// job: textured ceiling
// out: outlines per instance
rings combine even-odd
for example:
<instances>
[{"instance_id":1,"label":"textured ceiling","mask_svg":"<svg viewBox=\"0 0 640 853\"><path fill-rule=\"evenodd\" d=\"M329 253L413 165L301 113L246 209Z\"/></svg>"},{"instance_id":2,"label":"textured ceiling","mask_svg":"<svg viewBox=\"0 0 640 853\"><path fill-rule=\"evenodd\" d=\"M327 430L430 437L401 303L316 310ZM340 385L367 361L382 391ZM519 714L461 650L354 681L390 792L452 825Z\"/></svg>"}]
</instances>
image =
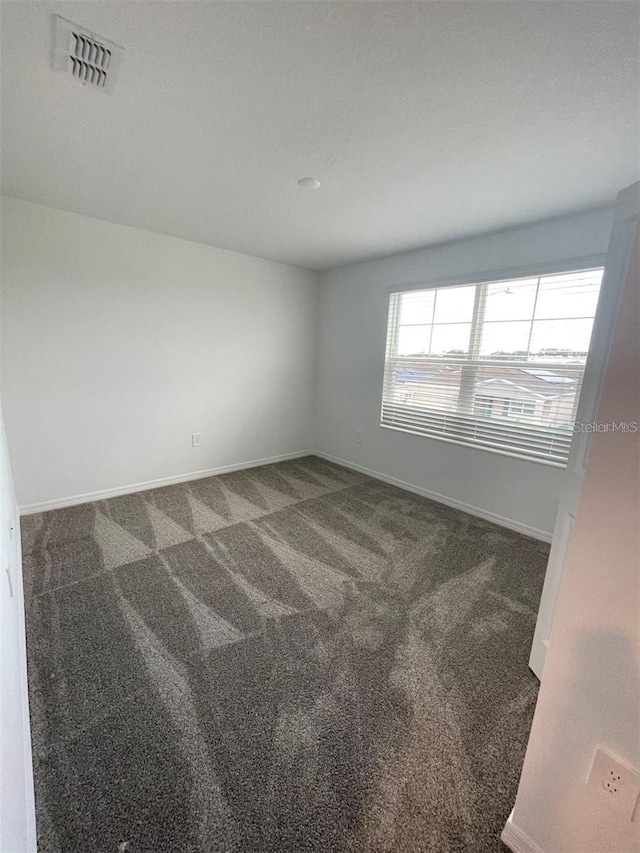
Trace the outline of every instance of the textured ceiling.
<instances>
[{"instance_id":1,"label":"textured ceiling","mask_svg":"<svg viewBox=\"0 0 640 853\"><path fill-rule=\"evenodd\" d=\"M324 268L609 203L619 189L638 178L638 21L640 6L636 2L183 2L22 2L2 3L2 187L7 194L112 221L316 269ZM124 63L113 94L103 95L49 70L52 13L59 13L126 47ZM324 184L315 192L297 186L301 176L317 176Z\"/></svg>"}]
</instances>

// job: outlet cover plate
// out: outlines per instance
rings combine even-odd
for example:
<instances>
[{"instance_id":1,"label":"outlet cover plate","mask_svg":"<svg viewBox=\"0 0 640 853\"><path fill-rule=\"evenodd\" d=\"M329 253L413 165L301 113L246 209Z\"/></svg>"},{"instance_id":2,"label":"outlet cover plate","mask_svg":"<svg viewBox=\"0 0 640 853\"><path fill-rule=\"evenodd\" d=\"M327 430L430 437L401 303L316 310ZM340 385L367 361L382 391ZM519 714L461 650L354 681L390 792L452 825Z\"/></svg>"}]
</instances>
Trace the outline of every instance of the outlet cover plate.
<instances>
[{"instance_id":1,"label":"outlet cover plate","mask_svg":"<svg viewBox=\"0 0 640 853\"><path fill-rule=\"evenodd\" d=\"M595 796L604 801L611 807L624 814L627 820L633 820L640 792L640 774L624 761L601 747L597 747L588 778L587 784Z\"/></svg>"}]
</instances>

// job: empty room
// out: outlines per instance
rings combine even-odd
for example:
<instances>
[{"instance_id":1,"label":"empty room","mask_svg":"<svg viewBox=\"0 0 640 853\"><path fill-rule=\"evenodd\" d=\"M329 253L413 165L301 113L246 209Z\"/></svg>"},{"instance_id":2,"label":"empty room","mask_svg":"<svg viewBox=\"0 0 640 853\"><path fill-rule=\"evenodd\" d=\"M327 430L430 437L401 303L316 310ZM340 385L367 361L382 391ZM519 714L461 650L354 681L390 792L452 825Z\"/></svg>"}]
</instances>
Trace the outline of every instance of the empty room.
<instances>
[{"instance_id":1,"label":"empty room","mask_svg":"<svg viewBox=\"0 0 640 853\"><path fill-rule=\"evenodd\" d=\"M74 0L0 0L0 388L1 392L0 853L606 853L640 853L640 4L634 0Z\"/></svg>"}]
</instances>

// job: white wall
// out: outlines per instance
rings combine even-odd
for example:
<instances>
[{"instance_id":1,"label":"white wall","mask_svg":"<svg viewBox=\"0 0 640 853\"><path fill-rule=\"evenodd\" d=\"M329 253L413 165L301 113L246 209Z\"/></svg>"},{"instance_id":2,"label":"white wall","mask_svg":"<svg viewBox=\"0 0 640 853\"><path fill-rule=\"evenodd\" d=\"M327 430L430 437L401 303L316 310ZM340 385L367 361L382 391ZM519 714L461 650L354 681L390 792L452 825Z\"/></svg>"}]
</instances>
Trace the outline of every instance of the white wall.
<instances>
[{"instance_id":1,"label":"white wall","mask_svg":"<svg viewBox=\"0 0 640 853\"><path fill-rule=\"evenodd\" d=\"M404 283L429 282L587 257L606 253L613 211L609 210L593 212L350 266L323 274L320 289L320 324L316 406L316 449L330 456L401 481L468 510L544 538L551 537L563 470L467 447L381 428L379 422L388 304L387 287ZM354 429L363 430L362 444L355 444Z\"/></svg>"},{"instance_id":2,"label":"white wall","mask_svg":"<svg viewBox=\"0 0 640 853\"><path fill-rule=\"evenodd\" d=\"M600 745L640 770L640 646L639 619L640 591L640 433L600 432L593 435L587 470L560 589L543 678L517 798L511 823L548 853L630 853L640 851L640 805L632 821L595 797L585 784L596 747ZM640 422L640 231L635 256L624 292L597 417L598 423Z\"/></svg>"},{"instance_id":3,"label":"white wall","mask_svg":"<svg viewBox=\"0 0 640 853\"><path fill-rule=\"evenodd\" d=\"M2 206L3 363L5 416L20 507L311 449L312 445L317 274L288 266L5 197ZM202 447L191 448L191 433L202 432Z\"/></svg>"},{"instance_id":4,"label":"white wall","mask_svg":"<svg viewBox=\"0 0 640 853\"><path fill-rule=\"evenodd\" d=\"M36 850L34 797L29 720L24 615L24 607L18 510L14 490L3 421L0 411L0 557L2 575L0 582L0 850L15 853L29 853Z\"/></svg>"}]
</instances>

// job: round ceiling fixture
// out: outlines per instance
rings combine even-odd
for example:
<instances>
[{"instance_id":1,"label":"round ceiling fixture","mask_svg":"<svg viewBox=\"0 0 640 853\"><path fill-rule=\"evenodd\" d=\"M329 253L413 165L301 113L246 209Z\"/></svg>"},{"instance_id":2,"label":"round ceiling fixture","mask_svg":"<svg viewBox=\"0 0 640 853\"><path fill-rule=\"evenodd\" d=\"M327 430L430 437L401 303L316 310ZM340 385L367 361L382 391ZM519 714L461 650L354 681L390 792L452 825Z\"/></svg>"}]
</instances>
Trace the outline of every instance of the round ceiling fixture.
<instances>
[{"instance_id":1,"label":"round ceiling fixture","mask_svg":"<svg viewBox=\"0 0 640 853\"><path fill-rule=\"evenodd\" d=\"M321 186L321 182L313 177L303 177L298 180L299 186L306 189L316 189Z\"/></svg>"}]
</instances>

